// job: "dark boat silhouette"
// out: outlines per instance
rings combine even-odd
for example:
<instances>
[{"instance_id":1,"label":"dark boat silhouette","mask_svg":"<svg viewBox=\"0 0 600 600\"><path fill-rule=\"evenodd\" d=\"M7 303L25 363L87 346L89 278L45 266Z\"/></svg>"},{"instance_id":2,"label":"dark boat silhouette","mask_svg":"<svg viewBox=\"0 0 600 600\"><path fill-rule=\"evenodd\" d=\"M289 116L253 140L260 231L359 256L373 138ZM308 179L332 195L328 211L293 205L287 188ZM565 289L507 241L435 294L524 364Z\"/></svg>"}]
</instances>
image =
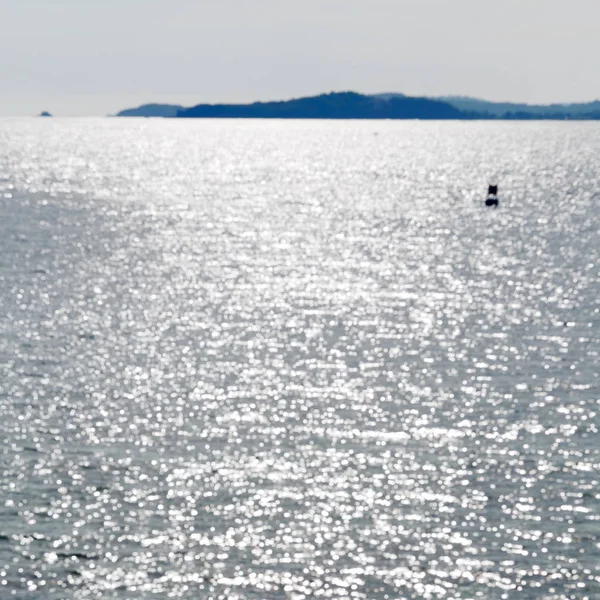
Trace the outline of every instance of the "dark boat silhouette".
<instances>
[{"instance_id":1,"label":"dark boat silhouette","mask_svg":"<svg viewBox=\"0 0 600 600\"><path fill-rule=\"evenodd\" d=\"M498 195L498 185L489 185L488 189L488 193L487 197L485 201L485 205L488 206L498 207L499 202Z\"/></svg>"}]
</instances>

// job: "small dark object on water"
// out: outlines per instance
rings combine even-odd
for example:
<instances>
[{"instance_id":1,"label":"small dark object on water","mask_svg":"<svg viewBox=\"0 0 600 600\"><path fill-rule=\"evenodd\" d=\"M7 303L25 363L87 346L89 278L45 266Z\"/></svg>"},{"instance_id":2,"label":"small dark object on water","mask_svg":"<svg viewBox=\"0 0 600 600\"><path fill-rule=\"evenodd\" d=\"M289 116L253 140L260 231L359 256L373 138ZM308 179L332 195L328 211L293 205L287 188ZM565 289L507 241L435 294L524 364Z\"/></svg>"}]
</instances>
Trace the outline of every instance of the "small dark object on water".
<instances>
[{"instance_id":1,"label":"small dark object on water","mask_svg":"<svg viewBox=\"0 0 600 600\"><path fill-rule=\"evenodd\" d=\"M498 194L498 185L488 185L488 194L485 203L486 206L491 206L498 207L499 203Z\"/></svg>"},{"instance_id":2,"label":"small dark object on water","mask_svg":"<svg viewBox=\"0 0 600 600\"><path fill-rule=\"evenodd\" d=\"M43 117L52 117L52 114L46 111L44 111L38 116Z\"/></svg>"}]
</instances>

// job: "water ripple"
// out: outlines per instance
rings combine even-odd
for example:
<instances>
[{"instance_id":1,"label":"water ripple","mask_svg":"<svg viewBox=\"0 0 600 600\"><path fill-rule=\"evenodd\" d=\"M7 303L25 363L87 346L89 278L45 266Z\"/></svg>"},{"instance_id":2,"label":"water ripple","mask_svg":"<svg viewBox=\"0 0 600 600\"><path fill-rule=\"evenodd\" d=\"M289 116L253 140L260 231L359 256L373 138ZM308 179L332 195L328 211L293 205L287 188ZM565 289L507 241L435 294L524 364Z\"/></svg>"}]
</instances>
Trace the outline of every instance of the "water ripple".
<instances>
[{"instance_id":1,"label":"water ripple","mask_svg":"<svg viewBox=\"0 0 600 600\"><path fill-rule=\"evenodd\" d=\"M20 120L0 120L0 406L1 410L0 596L10 598L181 598L264 599L504 598L589 599L600 596L599 390L600 292L598 200L600 128L594 124L510 123L185 122L142 120ZM502 188L501 208L485 211L480 194L494 176Z\"/></svg>"}]
</instances>

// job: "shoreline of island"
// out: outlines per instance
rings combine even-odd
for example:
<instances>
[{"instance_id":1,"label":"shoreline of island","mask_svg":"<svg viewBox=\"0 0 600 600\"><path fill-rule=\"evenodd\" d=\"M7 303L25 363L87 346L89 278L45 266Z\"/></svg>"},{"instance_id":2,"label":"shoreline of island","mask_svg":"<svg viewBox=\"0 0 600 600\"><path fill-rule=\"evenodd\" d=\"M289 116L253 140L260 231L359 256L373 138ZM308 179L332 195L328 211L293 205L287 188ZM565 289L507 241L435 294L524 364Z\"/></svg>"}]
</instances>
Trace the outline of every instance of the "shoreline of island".
<instances>
[{"instance_id":1,"label":"shoreline of island","mask_svg":"<svg viewBox=\"0 0 600 600\"><path fill-rule=\"evenodd\" d=\"M494 102L459 96L436 98L421 97L392 93L369 95L352 92L334 92L288 100L239 104L200 104L190 107L172 104L145 104L135 108L122 110L113 116L123 117L201 118L256 119L411 120L500 120L504 121L559 120L593 121L600 120L600 100L584 103L536 105Z\"/></svg>"}]
</instances>

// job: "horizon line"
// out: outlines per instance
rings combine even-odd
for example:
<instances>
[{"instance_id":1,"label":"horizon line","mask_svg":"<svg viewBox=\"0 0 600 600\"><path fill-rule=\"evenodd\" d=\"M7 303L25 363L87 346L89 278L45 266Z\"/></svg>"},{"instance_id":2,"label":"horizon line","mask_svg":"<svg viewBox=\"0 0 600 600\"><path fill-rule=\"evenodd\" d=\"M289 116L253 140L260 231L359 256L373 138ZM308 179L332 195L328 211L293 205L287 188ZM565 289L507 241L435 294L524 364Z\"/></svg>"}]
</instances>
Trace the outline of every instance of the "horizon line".
<instances>
[{"instance_id":1,"label":"horizon line","mask_svg":"<svg viewBox=\"0 0 600 600\"><path fill-rule=\"evenodd\" d=\"M181 104L174 101L145 101L135 106L130 106L119 109L113 113L107 113L80 115L61 115L65 117L85 118L100 117L112 117L125 110L131 110L150 105L181 107L185 109L201 105L213 106L217 105L244 106L255 104L276 103L330 95L349 94L354 94L365 97L394 96L412 99L427 99L450 103L454 100L474 101L494 105L506 105L549 108L556 107L566 107L576 105L586 105L600 102L600 97L589 100L569 101L559 101L538 103L510 100L489 100L481 97L458 94L432 95L416 95L399 92L379 92L371 93L359 92L349 89L343 90L332 90L313 94L290 96L282 98L266 100L255 100L243 102L230 102L226 101L212 102L205 102L201 101L194 104ZM23 115L14 115L8 114L0 115L0 118L40 118L47 108L37 114ZM49 111L52 117L62 116Z\"/></svg>"}]
</instances>

